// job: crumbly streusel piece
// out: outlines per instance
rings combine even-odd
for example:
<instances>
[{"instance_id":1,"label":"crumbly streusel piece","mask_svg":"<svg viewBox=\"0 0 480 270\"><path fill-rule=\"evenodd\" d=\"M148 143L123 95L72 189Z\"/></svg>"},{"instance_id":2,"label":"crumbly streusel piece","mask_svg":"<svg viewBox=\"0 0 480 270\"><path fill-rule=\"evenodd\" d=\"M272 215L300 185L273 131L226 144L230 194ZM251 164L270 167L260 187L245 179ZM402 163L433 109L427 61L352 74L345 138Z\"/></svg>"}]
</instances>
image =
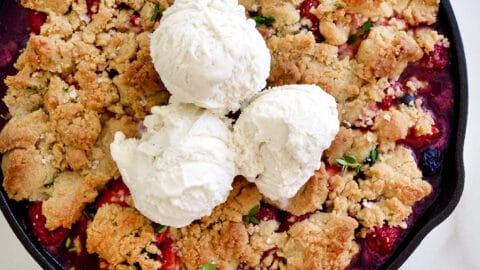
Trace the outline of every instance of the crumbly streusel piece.
<instances>
[{"instance_id":1,"label":"crumbly streusel piece","mask_svg":"<svg viewBox=\"0 0 480 270\"><path fill-rule=\"evenodd\" d=\"M342 1L345 5L345 9L350 13L356 14L360 14L366 17L370 18L374 18L391 17L393 14L393 10L391 5L389 1L383 0L344 0Z\"/></svg>"},{"instance_id":2,"label":"crumbly streusel piece","mask_svg":"<svg viewBox=\"0 0 480 270\"><path fill-rule=\"evenodd\" d=\"M39 150L33 148L25 149L18 148L4 154L2 161L2 170L4 175L3 186L10 198L20 201L21 200L26 199L34 201L38 200L42 200L46 198L50 192L49 186L57 171L50 163L45 162L45 158Z\"/></svg>"},{"instance_id":3,"label":"crumbly streusel piece","mask_svg":"<svg viewBox=\"0 0 480 270\"><path fill-rule=\"evenodd\" d=\"M397 79L409 63L418 60L423 56L423 52L413 38L404 31L399 31L392 27L384 26L376 26L371 29L367 38L361 44L356 57L358 64L356 70L356 74L360 77L371 82L377 80L377 78L386 77L390 79Z\"/></svg>"},{"instance_id":4,"label":"crumbly streusel piece","mask_svg":"<svg viewBox=\"0 0 480 270\"><path fill-rule=\"evenodd\" d=\"M349 265L352 258L358 252L359 247L355 240L355 230L358 225L357 221L351 217L329 213L318 213L313 215L308 219L293 225L288 232L290 237L284 247L280 247L287 258L287 269L343 269Z\"/></svg>"},{"instance_id":5,"label":"crumbly streusel piece","mask_svg":"<svg viewBox=\"0 0 480 270\"><path fill-rule=\"evenodd\" d=\"M210 216L181 229L171 229L170 234L175 240L182 254L181 259L188 269L197 269L206 263L215 262L221 269L235 269L239 264L244 263L248 265L257 265L260 259L259 255L255 253L249 245L249 235L243 220L243 216L247 214L254 206L260 203L261 195L255 185L246 181L243 177L238 177L233 184L233 189L225 203L216 207Z\"/></svg>"},{"instance_id":6,"label":"crumbly streusel piece","mask_svg":"<svg viewBox=\"0 0 480 270\"><path fill-rule=\"evenodd\" d=\"M266 198L263 199L271 204L276 206L281 209L285 210L290 213L294 215L299 216L315 211L319 209L325 210L322 205L327 198L329 192L328 187L329 184L328 181L329 176L325 169L325 165L322 164L321 168L314 172L313 176L309 179L307 183L299 190L295 196L290 199L287 206L283 206L271 201Z\"/></svg>"},{"instance_id":7,"label":"crumbly streusel piece","mask_svg":"<svg viewBox=\"0 0 480 270\"><path fill-rule=\"evenodd\" d=\"M272 54L272 65L269 80L270 84L277 85L297 83L316 84L320 85L325 91L333 95L340 102L356 96L360 93L359 86L363 85L361 79L355 75L353 63L347 58L340 60L338 58L338 48L334 46L324 43L316 43L313 34L310 32L282 37L274 36L267 40L267 44Z\"/></svg>"},{"instance_id":8,"label":"crumbly streusel piece","mask_svg":"<svg viewBox=\"0 0 480 270\"><path fill-rule=\"evenodd\" d=\"M409 24L414 25L426 24L430 25L436 22L439 6L440 0L411 0L413 1L405 0L398 0L393 2L396 4L394 8Z\"/></svg>"},{"instance_id":9,"label":"crumbly streusel piece","mask_svg":"<svg viewBox=\"0 0 480 270\"><path fill-rule=\"evenodd\" d=\"M43 111L39 110L23 116L14 118L6 125L0 134L0 151L6 153L3 158L2 163L2 168L4 176L3 186L11 198L18 200L28 199L29 200L41 200L47 197L49 192L49 186L57 172L57 168L51 163L53 157L48 149L54 133L53 126L48 120L48 116Z\"/></svg>"},{"instance_id":10,"label":"crumbly streusel piece","mask_svg":"<svg viewBox=\"0 0 480 270\"><path fill-rule=\"evenodd\" d=\"M110 269L117 269L117 266L123 265L122 267L138 263L142 269L158 270L161 266L160 262L149 258L147 250L153 251L158 249L154 245L154 231L150 221L143 216L134 209L129 207L123 207L113 204L107 204L98 209L94 219L89 225L87 231L87 251L90 253L96 253L102 258L106 260L110 263Z\"/></svg>"},{"instance_id":11,"label":"crumbly streusel piece","mask_svg":"<svg viewBox=\"0 0 480 270\"><path fill-rule=\"evenodd\" d=\"M371 150L376 148L377 142L377 134L370 131L364 132L357 130L349 129L344 127L340 127L340 129L332 143L330 147L325 152L325 156L327 159L329 164L333 165L338 164L336 160L340 158L346 154L352 156L358 161L362 161L369 157Z\"/></svg>"},{"instance_id":12,"label":"crumbly streusel piece","mask_svg":"<svg viewBox=\"0 0 480 270\"><path fill-rule=\"evenodd\" d=\"M35 148L35 144L41 139L43 133L44 137L46 132L53 132L53 124L48 121L48 116L41 109L24 116L15 118L8 122L0 134L0 152L6 152L16 148Z\"/></svg>"},{"instance_id":13,"label":"crumbly streusel piece","mask_svg":"<svg viewBox=\"0 0 480 270\"><path fill-rule=\"evenodd\" d=\"M102 183L101 179L92 175L83 176L76 172L63 172L54 178L51 195L42 205L42 213L47 217L46 228L52 230L59 227L70 228L81 215L83 210L86 205L94 200L98 194L97 190L99 185Z\"/></svg>"},{"instance_id":14,"label":"crumbly streusel piece","mask_svg":"<svg viewBox=\"0 0 480 270\"><path fill-rule=\"evenodd\" d=\"M361 224L369 230L376 226L382 226L385 221L390 225L398 225L407 226L404 222L407 217L411 214L413 205L417 202L428 196L432 191L432 186L427 182L422 179L422 174L419 170L410 150L404 147L397 146L393 151L380 155L376 163L365 172L366 179L359 181L359 186L365 201L363 204L363 209L357 213L357 217Z\"/></svg>"},{"instance_id":15,"label":"crumbly streusel piece","mask_svg":"<svg viewBox=\"0 0 480 270\"><path fill-rule=\"evenodd\" d=\"M21 3L23 6L28 8L33 9L39 10L45 12L54 12L60 14L65 14L68 10L71 4L72 4L72 0L22 0Z\"/></svg>"}]
</instances>

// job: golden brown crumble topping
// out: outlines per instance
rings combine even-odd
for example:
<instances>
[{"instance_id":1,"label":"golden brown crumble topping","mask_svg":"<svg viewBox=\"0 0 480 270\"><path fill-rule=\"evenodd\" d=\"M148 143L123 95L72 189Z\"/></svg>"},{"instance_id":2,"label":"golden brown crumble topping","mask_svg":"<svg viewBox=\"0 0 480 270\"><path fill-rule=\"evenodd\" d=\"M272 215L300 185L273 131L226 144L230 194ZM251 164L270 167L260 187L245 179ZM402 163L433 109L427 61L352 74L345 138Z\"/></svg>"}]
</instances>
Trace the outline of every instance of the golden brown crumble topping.
<instances>
[{"instance_id":1,"label":"golden brown crumble topping","mask_svg":"<svg viewBox=\"0 0 480 270\"><path fill-rule=\"evenodd\" d=\"M392 84L411 62L434 50L436 44L449 44L445 37L425 26L412 30L413 26L434 24L438 10L439 0L340 0L325 0L309 11L319 22L318 34L307 31L313 22L300 16L300 0L239 0L249 13L274 18L274 24L258 26L272 54L271 73L268 81L270 86L297 83L317 84L336 98L342 124L338 134L309 181L285 207L265 199L254 185L239 176L234 182L233 190L225 203L216 207L211 215L180 229L169 229L169 234L175 241L183 268L197 269L206 263L214 262L220 269L235 269L239 267L271 267L281 269L345 269L360 249L357 240L383 224L406 227L405 219L412 213L412 206L430 194L433 188L424 179L410 150L396 143L411 134L418 136L433 134L435 121L419 99L412 104L384 109L377 104L396 91ZM5 81L9 89L4 99L13 117L0 133L0 152L4 154L2 159L3 185L10 198L15 200L44 201L42 211L46 218L46 228L52 230L60 227L69 228L77 221L87 205L92 203L110 180L120 176L110 155L109 146L116 131L121 131L129 137L138 136L137 128L152 106L167 104L169 96L153 66L149 50L149 35L159 23L150 19L157 5L165 10L174 0L101 0L96 14L89 14L86 0L70 1L21 0L23 6L49 14L40 34L32 34L16 65L18 73ZM110 264L110 269L132 269L136 263L144 269L157 269L162 265L150 256L158 253L152 223L133 208L110 204L99 208L87 231L87 251L98 255ZM284 230L276 219L260 220L257 225L243 220L254 206L268 203L297 216L308 215ZM374 164L361 166L361 173L332 171L339 159L347 155L361 161L369 159L372 149L378 149L378 158ZM366 20L371 20L373 25L358 44L348 44L349 37L358 31ZM414 94L423 82L412 79L409 91ZM130 22L132 16L138 16L141 30Z\"/></svg>"}]
</instances>

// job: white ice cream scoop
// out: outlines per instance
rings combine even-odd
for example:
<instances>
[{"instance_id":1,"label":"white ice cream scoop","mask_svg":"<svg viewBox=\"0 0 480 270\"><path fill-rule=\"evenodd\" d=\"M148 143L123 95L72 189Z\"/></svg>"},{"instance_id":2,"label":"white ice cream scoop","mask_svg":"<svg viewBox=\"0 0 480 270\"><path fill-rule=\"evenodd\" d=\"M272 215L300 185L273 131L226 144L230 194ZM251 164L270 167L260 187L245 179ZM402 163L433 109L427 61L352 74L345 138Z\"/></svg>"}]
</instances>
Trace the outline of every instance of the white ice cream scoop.
<instances>
[{"instance_id":1,"label":"white ice cream scoop","mask_svg":"<svg viewBox=\"0 0 480 270\"><path fill-rule=\"evenodd\" d=\"M182 227L201 217L209 215L214 207L224 202L232 188L231 184L235 175L234 154L231 145L231 132L223 121L216 116L205 110L192 105L180 104L174 104L166 106L152 108L152 115L146 117L144 123L147 129L140 139L126 139L123 133L117 131L114 141L111 145L111 154L117 165L124 181L131 191L135 206L139 211L154 222L174 227Z\"/></svg>"},{"instance_id":2,"label":"white ice cream scoop","mask_svg":"<svg viewBox=\"0 0 480 270\"><path fill-rule=\"evenodd\" d=\"M234 127L234 143L237 150L237 165L239 173L243 175L250 181L256 183L261 193L271 199L284 204L300 189L320 166L321 157L324 150L328 148L339 130L338 112L334 98L315 85L287 85L268 89L260 94L241 113Z\"/></svg>"},{"instance_id":3,"label":"white ice cream scoop","mask_svg":"<svg viewBox=\"0 0 480 270\"><path fill-rule=\"evenodd\" d=\"M172 95L171 102L191 103L223 114L239 109L241 103L263 89L270 72L270 54L265 42L260 33L256 30L254 21L246 18L244 7L240 6L236 0L176 0L174 4L163 13L159 26L152 35L151 42L151 54L155 68L159 74L163 83Z\"/></svg>"}]
</instances>

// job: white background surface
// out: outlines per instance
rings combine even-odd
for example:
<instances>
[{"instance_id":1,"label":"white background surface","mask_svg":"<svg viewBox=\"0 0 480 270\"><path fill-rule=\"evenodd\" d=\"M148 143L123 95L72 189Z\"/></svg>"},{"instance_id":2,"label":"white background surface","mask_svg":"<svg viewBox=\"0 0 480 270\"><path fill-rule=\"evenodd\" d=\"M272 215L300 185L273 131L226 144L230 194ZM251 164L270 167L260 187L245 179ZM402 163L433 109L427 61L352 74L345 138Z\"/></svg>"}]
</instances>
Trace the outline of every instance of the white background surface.
<instances>
[{"instance_id":1,"label":"white background surface","mask_svg":"<svg viewBox=\"0 0 480 270\"><path fill-rule=\"evenodd\" d=\"M403 270L429 269L442 270L468 270L480 269L479 256L477 245L480 241L480 212L477 207L480 207L480 166L474 163L479 161L478 156L480 152L480 124L477 120L480 116L480 49L474 50L480 47L480 19L478 13L480 9L480 0L451 0L462 33L466 54L469 79L469 112L467 134L465 145L465 162L466 174L464 194L457 208L450 218L428 235L419 247L401 268ZM0 215L0 269L35 270L40 268L21 245L4 219L3 215Z\"/></svg>"}]
</instances>

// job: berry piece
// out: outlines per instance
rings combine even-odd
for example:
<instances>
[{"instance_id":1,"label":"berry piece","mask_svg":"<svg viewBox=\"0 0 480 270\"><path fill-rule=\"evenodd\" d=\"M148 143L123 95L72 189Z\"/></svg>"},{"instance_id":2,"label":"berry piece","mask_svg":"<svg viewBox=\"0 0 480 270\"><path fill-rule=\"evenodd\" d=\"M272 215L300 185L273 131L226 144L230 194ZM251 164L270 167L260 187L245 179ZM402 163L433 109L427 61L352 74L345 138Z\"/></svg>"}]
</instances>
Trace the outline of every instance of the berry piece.
<instances>
[{"instance_id":1,"label":"berry piece","mask_svg":"<svg viewBox=\"0 0 480 270\"><path fill-rule=\"evenodd\" d=\"M278 210L276 208L270 207L272 206L262 204L255 216L258 220L262 220L266 221L273 220L277 219L278 214Z\"/></svg>"},{"instance_id":2,"label":"berry piece","mask_svg":"<svg viewBox=\"0 0 480 270\"><path fill-rule=\"evenodd\" d=\"M405 94L404 96L400 98L400 102L403 104L408 105L412 105L415 100L415 96L411 94Z\"/></svg>"},{"instance_id":3,"label":"berry piece","mask_svg":"<svg viewBox=\"0 0 480 270\"><path fill-rule=\"evenodd\" d=\"M299 222L303 221L307 219L311 216L311 212L300 216L296 216L288 212L282 211L282 214L280 218L281 223L278 229L277 228L277 232L282 232L287 231L291 228L290 227Z\"/></svg>"},{"instance_id":4,"label":"berry piece","mask_svg":"<svg viewBox=\"0 0 480 270\"><path fill-rule=\"evenodd\" d=\"M434 50L424 57L421 62L421 66L426 69L433 69L439 71L445 69L449 62L449 55L448 48L445 47L441 45L437 44L436 46L435 44Z\"/></svg>"},{"instance_id":5,"label":"berry piece","mask_svg":"<svg viewBox=\"0 0 480 270\"><path fill-rule=\"evenodd\" d=\"M180 269L180 260L176 252L176 248L173 242L174 241L169 238L167 238L162 244L159 248L160 248L161 252L161 254L157 256L157 260L161 262L162 265L160 269L163 270L176 270Z\"/></svg>"},{"instance_id":6,"label":"berry piece","mask_svg":"<svg viewBox=\"0 0 480 270\"><path fill-rule=\"evenodd\" d=\"M373 232L368 234L365 239L366 239L366 243L369 249L379 255L384 256L388 254L392 251L399 236L402 231L401 227L391 227L387 225L382 226L384 227L376 227Z\"/></svg>"},{"instance_id":7,"label":"berry piece","mask_svg":"<svg viewBox=\"0 0 480 270\"><path fill-rule=\"evenodd\" d=\"M126 201L127 197L130 196L130 192L127 186L120 180L113 180L108 184L106 189L103 193L98 200L96 204L97 209L104 205L105 204L117 204L124 207L128 207L129 206L127 202Z\"/></svg>"},{"instance_id":8,"label":"berry piece","mask_svg":"<svg viewBox=\"0 0 480 270\"><path fill-rule=\"evenodd\" d=\"M32 32L38 35L39 33L40 35L41 26L45 23L46 19L46 14L41 12L30 10L28 11L27 17L28 25L31 31Z\"/></svg>"},{"instance_id":9,"label":"berry piece","mask_svg":"<svg viewBox=\"0 0 480 270\"><path fill-rule=\"evenodd\" d=\"M330 176L328 177L330 177L340 174L342 171L341 167L336 165L327 165L325 169L327 174Z\"/></svg>"},{"instance_id":10,"label":"berry piece","mask_svg":"<svg viewBox=\"0 0 480 270\"><path fill-rule=\"evenodd\" d=\"M64 228L60 228L50 231L45 228L46 221L46 217L42 213L42 202L34 202L28 206L28 216L31 224L33 228L33 233L43 245L48 246L59 246L63 244L70 231L69 229Z\"/></svg>"},{"instance_id":11,"label":"berry piece","mask_svg":"<svg viewBox=\"0 0 480 270\"><path fill-rule=\"evenodd\" d=\"M387 110L391 107L394 101L394 97L392 96L387 96L378 104L379 108L386 111Z\"/></svg>"},{"instance_id":12,"label":"berry piece","mask_svg":"<svg viewBox=\"0 0 480 270\"><path fill-rule=\"evenodd\" d=\"M99 10L100 4L100 0L86 0L87 8L87 13L90 18L91 16L92 18L93 14L97 14Z\"/></svg>"},{"instance_id":13,"label":"berry piece","mask_svg":"<svg viewBox=\"0 0 480 270\"><path fill-rule=\"evenodd\" d=\"M275 247L268 250L264 251L261 257L260 262L261 269L272 269L279 265L283 258L278 255L278 247Z\"/></svg>"},{"instance_id":14,"label":"berry piece","mask_svg":"<svg viewBox=\"0 0 480 270\"><path fill-rule=\"evenodd\" d=\"M142 20L142 19L139 14L133 14L130 18L130 24L133 30L137 33L139 33L143 31Z\"/></svg>"},{"instance_id":15,"label":"berry piece","mask_svg":"<svg viewBox=\"0 0 480 270\"><path fill-rule=\"evenodd\" d=\"M141 19L140 15L136 14L135 14L130 17L130 24L135 27L141 27L142 25Z\"/></svg>"},{"instance_id":16,"label":"berry piece","mask_svg":"<svg viewBox=\"0 0 480 270\"><path fill-rule=\"evenodd\" d=\"M315 8L319 6L319 1L317 0L305 0L300 4L299 9L301 18L303 18L307 19L311 21L311 26L309 27L312 32L317 39L320 37L319 26L319 20L315 15L310 12L310 10Z\"/></svg>"},{"instance_id":17,"label":"berry piece","mask_svg":"<svg viewBox=\"0 0 480 270\"><path fill-rule=\"evenodd\" d=\"M159 246L163 244L168 238L167 233L165 232L161 233L156 233L155 236L155 242L157 246Z\"/></svg>"},{"instance_id":18,"label":"berry piece","mask_svg":"<svg viewBox=\"0 0 480 270\"><path fill-rule=\"evenodd\" d=\"M425 176L432 176L436 174L440 171L442 164L443 159L442 154L439 149L435 148L427 148L427 149L423 151L421 155L420 166L422 171Z\"/></svg>"}]
</instances>

